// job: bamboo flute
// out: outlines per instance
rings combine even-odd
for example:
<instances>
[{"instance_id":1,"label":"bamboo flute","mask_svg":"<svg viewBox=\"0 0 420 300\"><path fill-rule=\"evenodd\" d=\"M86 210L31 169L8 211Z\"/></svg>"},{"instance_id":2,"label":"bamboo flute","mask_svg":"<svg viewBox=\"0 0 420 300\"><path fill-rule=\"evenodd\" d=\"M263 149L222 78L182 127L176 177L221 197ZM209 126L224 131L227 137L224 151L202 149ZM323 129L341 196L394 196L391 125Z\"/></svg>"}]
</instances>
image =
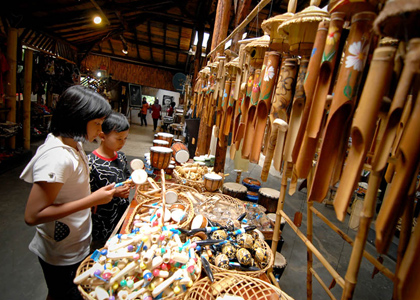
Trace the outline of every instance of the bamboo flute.
<instances>
[{"instance_id":1,"label":"bamboo flute","mask_svg":"<svg viewBox=\"0 0 420 300\"><path fill-rule=\"evenodd\" d=\"M323 118L326 101L331 82L332 82L335 65L336 60L338 56L338 50L343 27L345 14L341 13L335 13L331 15L331 20L329 26L328 35L325 44L324 51L322 55L322 61L319 72L311 106L301 146L296 161L296 172L300 178L306 178L312 166L312 162L316 149L321 129L321 125Z\"/></svg>"},{"instance_id":2,"label":"bamboo flute","mask_svg":"<svg viewBox=\"0 0 420 300\"><path fill-rule=\"evenodd\" d=\"M340 221L344 221L347 209L354 191L356 184L358 183L365 159L373 138L376 126L376 123L383 97L386 95L392 76L393 62L396 48L391 47L380 47L375 50L362 94L357 108L355 114L351 128L352 145L350 149L337 192L334 201L334 207L337 217Z\"/></svg>"},{"instance_id":3,"label":"bamboo flute","mask_svg":"<svg viewBox=\"0 0 420 300\"><path fill-rule=\"evenodd\" d=\"M305 244L319 260L336 281L339 286L344 287L344 280L324 257L319 251L307 238L296 226L283 210L281 210L280 212L281 218L282 216L292 229L301 239Z\"/></svg>"},{"instance_id":4,"label":"bamboo flute","mask_svg":"<svg viewBox=\"0 0 420 300\"><path fill-rule=\"evenodd\" d=\"M315 171L314 181L311 187L309 195L309 200L320 202L325 198L329 188L329 181L338 158L338 147L347 126L349 126L354 109L358 89L360 84L361 76L364 67L371 42L372 32L371 30L373 21L376 16L374 12L361 12L353 15L351 27L347 43L349 45L345 52L345 64L340 69L336 85L333 94L333 98L326 125L322 143Z\"/></svg>"},{"instance_id":5,"label":"bamboo flute","mask_svg":"<svg viewBox=\"0 0 420 300\"><path fill-rule=\"evenodd\" d=\"M241 116L240 121L235 138L235 142L236 150L239 150L240 145L245 133L245 126L247 122L248 112L250 101L250 97L251 97L254 79L254 75L255 71L254 68L251 68L250 72L247 79L245 96L244 97L241 104Z\"/></svg>"}]
</instances>

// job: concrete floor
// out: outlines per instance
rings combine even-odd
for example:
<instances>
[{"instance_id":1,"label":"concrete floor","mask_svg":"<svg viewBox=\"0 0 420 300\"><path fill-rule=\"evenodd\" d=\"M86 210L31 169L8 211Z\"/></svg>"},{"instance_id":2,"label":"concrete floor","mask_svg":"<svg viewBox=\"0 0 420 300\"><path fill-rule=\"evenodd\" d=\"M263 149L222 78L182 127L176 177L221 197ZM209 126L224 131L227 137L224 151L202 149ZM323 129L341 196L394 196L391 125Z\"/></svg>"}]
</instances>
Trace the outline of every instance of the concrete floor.
<instances>
[{"instance_id":1,"label":"concrete floor","mask_svg":"<svg viewBox=\"0 0 420 300\"><path fill-rule=\"evenodd\" d=\"M27 161L22 161L22 164L0 175L1 186L0 191L0 264L1 268L0 281L1 299L15 300L38 300L45 299L47 291L41 268L35 255L28 250L28 245L34 235L35 229L26 225L23 219L26 202L31 186L18 178ZM281 252L287 260L287 265L279 282L282 289L295 299L306 299L306 246L287 224L283 231L282 236L285 241ZM314 244L337 272L344 278L352 248L324 223L314 216ZM392 282L379 272L372 280L373 266L363 258L353 299L368 300L375 300L392 299ZM145 152L149 151L153 138L152 126L142 127L132 123L127 143L122 151L126 153L129 161L135 158L141 158ZM306 233L306 188L292 196L286 195L284 211L292 218L296 211L302 211L303 217L301 232ZM320 211L332 222L351 237L355 238L356 232L348 227L348 219L343 223L337 221L332 207L316 203L315 207ZM314 257L313 267L328 286L332 278L319 261ZM271 170L269 180L261 186L280 190L280 177L278 173ZM313 278L313 299L330 299L315 278ZM260 178L261 167L256 164L250 164L248 171L243 173L242 177ZM230 174L225 181L235 181L234 162L227 157L225 172ZM395 267L395 262L386 256L384 263L393 273ZM341 298L342 288L337 285L331 290L336 298ZM378 256L371 244L367 243L366 250L374 256ZM89 152L96 148L96 144L85 144L85 150ZM42 141L32 144L34 150Z\"/></svg>"}]
</instances>

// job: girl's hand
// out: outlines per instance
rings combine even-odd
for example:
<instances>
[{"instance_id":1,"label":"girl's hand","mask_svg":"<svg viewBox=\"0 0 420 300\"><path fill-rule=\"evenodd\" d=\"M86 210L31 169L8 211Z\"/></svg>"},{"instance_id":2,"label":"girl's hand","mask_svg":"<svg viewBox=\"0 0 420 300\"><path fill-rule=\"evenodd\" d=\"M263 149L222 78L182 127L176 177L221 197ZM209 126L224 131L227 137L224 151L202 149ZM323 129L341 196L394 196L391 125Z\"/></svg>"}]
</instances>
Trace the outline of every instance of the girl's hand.
<instances>
[{"instance_id":1,"label":"girl's hand","mask_svg":"<svg viewBox=\"0 0 420 300\"><path fill-rule=\"evenodd\" d=\"M125 184L122 186L120 186L115 189L115 192L114 197L128 198L129 197L130 189L130 184Z\"/></svg>"},{"instance_id":2,"label":"girl's hand","mask_svg":"<svg viewBox=\"0 0 420 300\"><path fill-rule=\"evenodd\" d=\"M92 206L97 205L105 204L110 202L114 196L115 192L116 192L115 183L113 183L111 184L106 186L99 189L93 193L92 192L93 200L94 202Z\"/></svg>"}]
</instances>

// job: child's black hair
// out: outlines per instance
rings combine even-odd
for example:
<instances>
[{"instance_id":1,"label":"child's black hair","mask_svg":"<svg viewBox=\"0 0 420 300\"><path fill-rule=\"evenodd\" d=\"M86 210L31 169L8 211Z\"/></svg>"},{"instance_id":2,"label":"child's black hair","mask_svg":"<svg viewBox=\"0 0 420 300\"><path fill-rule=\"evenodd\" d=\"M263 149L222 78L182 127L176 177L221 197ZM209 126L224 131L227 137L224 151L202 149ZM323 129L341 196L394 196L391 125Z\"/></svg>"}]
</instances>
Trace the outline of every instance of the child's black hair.
<instances>
[{"instance_id":1,"label":"child's black hair","mask_svg":"<svg viewBox=\"0 0 420 300\"><path fill-rule=\"evenodd\" d=\"M98 93L89 88L80 85L76 85L70 87L63 92L58 101L52 117L50 129L53 135L65 137L75 139L73 140L84 142L87 138L87 123L92 120L100 118L107 117L112 111L110 104Z\"/></svg>"},{"instance_id":2,"label":"child's black hair","mask_svg":"<svg viewBox=\"0 0 420 300\"><path fill-rule=\"evenodd\" d=\"M105 120L102 125L102 130L105 134L109 134L112 131L120 132L128 130L130 127L130 125L127 119L123 114L113 111Z\"/></svg>"}]
</instances>

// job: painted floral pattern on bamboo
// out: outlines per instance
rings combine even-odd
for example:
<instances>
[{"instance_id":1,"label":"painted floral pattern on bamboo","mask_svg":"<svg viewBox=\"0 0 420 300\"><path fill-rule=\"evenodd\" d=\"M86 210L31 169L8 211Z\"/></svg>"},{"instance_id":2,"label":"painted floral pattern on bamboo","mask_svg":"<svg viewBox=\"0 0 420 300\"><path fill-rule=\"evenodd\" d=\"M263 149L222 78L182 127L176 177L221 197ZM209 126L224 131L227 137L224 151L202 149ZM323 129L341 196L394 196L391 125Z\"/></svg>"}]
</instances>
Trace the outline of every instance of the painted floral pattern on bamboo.
<instances>
[{"instance_id":1,"label":"painted floral pattern on bamboo","mask_svg":"<svg viewBox=\"0 0 420 300\"><path fill-rule=\"evenodd\" d=\"M327 45L323 54L322 61L322 62L327 61L331 61L335 55L337 50L337 42L340 40L341 32L338 28L334 26L330 26L326 41L326 45ZM326 51L331 50L328 52Z\"/></svg>"},{"instance_id":2,"label":"painted floral pattern on bamboo","mask_svg":"<svg viewBox=\"0 0 420 300\"><path fill-rule=\"evenodd\" d=\"M368 45L363 45L361 41L357 41L359 42L355 42L349 46L349 53L350 53L346 58L345 64L346 68L352 68L356 71L357 71L361 72L363 68L363 63L367 54L368 49L369 49Z\"/></svg>"}]
</instances>

